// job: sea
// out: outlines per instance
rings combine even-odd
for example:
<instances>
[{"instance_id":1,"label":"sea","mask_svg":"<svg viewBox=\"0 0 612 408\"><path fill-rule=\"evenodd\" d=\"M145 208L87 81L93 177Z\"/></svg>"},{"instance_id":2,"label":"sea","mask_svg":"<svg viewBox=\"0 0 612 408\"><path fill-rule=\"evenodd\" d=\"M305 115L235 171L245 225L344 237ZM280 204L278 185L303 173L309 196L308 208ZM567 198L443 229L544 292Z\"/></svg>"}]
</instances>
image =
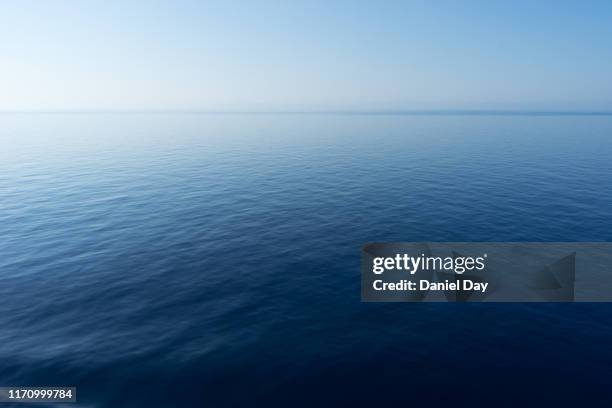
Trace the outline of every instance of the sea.
<instances>
[{"instance_id":1,"label":"sea","mask_svg":"<svg viewBox=\"0 0 612 408\"><path fill-rule=\"evenodd\" d=\"M612 241L612 115L591 113L505 112L81 113L0 113L0 387L77 386L77 403L30 405L73 407L205 407L442 406L610 406L612 402L612 305L603 303L363 303L360 297L360 258L362 245L371 242Z\"/></svg>"}]
</instances>

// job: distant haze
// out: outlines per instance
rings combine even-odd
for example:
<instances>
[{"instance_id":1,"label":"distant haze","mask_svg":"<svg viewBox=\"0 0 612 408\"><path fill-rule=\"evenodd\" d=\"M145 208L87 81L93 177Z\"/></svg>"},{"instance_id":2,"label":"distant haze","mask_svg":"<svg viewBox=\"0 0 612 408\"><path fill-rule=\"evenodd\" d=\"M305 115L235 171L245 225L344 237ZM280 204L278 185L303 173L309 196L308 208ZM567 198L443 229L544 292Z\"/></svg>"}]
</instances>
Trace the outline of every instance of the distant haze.
<instances>
[{"instance_id":1,"label":"distant haze","mask_svg":"<svg viewBox=\"0 0 612 408\"><path fill-rule=\"evenodd\" d=\"M0 111L127 110L276 110L499 109L612 110L612 3L604 1L367 1L53 1L5 0L0 3Z\"/></svg>"}]
</instances>

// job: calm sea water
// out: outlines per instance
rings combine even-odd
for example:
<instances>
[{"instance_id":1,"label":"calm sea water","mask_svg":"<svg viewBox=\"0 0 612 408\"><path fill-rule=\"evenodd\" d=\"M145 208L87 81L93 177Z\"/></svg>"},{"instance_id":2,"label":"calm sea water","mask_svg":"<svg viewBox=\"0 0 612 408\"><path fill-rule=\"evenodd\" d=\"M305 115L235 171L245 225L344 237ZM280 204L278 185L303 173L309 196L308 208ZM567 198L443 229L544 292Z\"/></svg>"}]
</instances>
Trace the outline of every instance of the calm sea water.
<instances>
[{"instance_id":1,"label":"calm sea water","mask_svg":"<svg viewBox=\"0 0 612 408\"><path fill-rule=\"evenodd\" d=\"M612 241L612 116L376 115L0 114L0 385L77 385L80 407L207 407L360 405L386 403L502 406L514 403L573 405L586 399L609 406L612 396L612 306L591 304L366 304L360 303L360 246L372 241Z\"/></svg>"}]
</instances>

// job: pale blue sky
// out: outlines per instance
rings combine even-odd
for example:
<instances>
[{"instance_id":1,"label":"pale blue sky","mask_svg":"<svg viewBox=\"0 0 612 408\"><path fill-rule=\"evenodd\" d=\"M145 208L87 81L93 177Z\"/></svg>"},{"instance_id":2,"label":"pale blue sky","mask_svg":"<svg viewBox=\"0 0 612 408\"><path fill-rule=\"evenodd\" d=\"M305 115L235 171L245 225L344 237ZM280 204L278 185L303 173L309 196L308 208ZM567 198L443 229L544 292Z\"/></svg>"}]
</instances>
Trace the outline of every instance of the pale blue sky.
<instances>
[{"instance_id":1,"label":"pale blue sky","mask_svg":"<svg viewBox=\"0 0 612 408\"><path fill-rule=\"evenodd\" d=\"M0 2L0 110L161 110L442 109L525 109L612 110L612 3L591 1L285 1L52 1L4 0Z\"/></svg>"}]
</instances>

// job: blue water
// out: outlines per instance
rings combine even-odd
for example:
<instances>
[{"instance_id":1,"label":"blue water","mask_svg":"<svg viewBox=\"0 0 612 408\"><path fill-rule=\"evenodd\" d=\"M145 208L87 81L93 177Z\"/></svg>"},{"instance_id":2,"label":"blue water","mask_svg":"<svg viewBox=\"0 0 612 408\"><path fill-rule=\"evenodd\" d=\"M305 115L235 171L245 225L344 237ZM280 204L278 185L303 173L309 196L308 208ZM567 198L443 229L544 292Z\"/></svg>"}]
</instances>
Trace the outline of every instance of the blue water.
<instances>
[{"instance_id":1,"label":"blue water","mask_svg":"<svg viewBox=\"0 0 612 408\"><path fill-rule=\"evenodd\" d=\"M574 405L590 397L592 405L609 405L612 398L612 306L601 304L366 304L360 302L360 246L375 241L612 241L612 116L495 115L51 114L0 114L0 385L77 385L80 407L202 407L376 405L382 403L485 406L528 405Z\"/></svg>"}]
</instances>

